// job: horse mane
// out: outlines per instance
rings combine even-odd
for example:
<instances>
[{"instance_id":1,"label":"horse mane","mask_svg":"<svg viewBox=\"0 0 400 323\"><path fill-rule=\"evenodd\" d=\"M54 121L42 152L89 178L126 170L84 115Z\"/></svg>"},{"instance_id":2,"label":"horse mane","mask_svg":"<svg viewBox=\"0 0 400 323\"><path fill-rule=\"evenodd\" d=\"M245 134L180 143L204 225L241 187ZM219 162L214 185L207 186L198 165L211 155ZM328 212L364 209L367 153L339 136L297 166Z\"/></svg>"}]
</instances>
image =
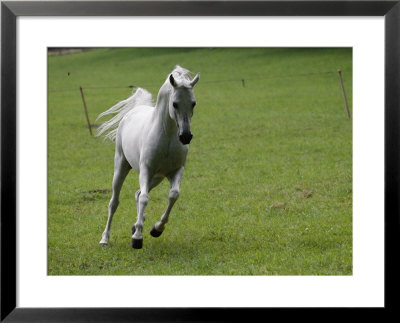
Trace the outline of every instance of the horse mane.
<instances>
[{"instance_id":1,"label":"horse mane","mask_svg":"<svg viewBox=\"0 0 400 323\"><path fill-rule=\"evenodd\" d=\"M97 129L96 136L104 135L104 139L110 139L111 141L115 141L119 124L125 115L137 106L144 105L153 106L152 94L145 90L141 88L137 88L129 98L118 103L99 115L96 120L96 121L107 115L116 114L113 118L101 124Z\"/></svg>"},{"instance_id":2,"label":"horse mane","mask_svg":"<svg viewBox=\"0 0 400 323\"><path fill-rule=\"evenodd\" d=\"M96 121L107 115L117 114L113 118L101 124L97 129L96 136L104 135L104 139L110 139L111 141L115 141L119 124L126 114L137 106L141 105L154 106L151 93L142 88L138 88L129 98L118 103L98 116ZM171 88L169 77L171 73L174 78L180 82L185 86L187 86L191 80L191 72L177 64L174 69L168 76L163 86L160 90L159 95L163 92L163 87L168 94Z\"/></svg>"},{"instance_id":3,"label":"horse mane","mask_svg":"<svg viewBox=\"0 0 400 323\"><path fill-rule=\"evenodd\" d=\"M175 79L179 80L185 84L191 81L191 75L192 73L188 70L178 65L176 65L174 69L170 74L172 74ZM169 83L168 79L167 77L167 80ZM169 78L169 75L168 76Z\"/></svg>"}]
</instances>

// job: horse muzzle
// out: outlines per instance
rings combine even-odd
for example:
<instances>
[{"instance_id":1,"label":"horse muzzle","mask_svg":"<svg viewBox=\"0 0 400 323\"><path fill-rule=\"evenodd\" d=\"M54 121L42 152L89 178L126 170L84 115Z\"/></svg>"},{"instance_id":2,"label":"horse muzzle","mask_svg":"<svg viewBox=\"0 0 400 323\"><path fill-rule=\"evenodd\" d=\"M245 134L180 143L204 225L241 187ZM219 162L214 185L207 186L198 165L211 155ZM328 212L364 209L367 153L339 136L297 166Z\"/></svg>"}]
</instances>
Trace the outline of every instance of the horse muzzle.
<instances>
[{"instance_id":1,"label":"horse muzzle","mask_svg":"<svg viewBox=\"0 0 400 323\"><path fill-rule=\"evenodd\" d=\"M185 145L190 143L193 137L193 134L190 132L184 132L179 135L179 139L181 142L181 143Z\"/></svg>"}]
</instances>

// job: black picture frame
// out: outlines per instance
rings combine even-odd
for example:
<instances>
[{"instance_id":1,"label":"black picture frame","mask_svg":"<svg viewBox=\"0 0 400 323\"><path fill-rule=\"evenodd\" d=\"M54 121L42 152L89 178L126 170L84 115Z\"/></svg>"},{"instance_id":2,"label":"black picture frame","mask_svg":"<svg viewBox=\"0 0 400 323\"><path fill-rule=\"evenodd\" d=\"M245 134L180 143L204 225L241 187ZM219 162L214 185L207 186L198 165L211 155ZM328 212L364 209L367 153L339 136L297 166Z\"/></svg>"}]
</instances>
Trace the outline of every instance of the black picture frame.
<instances>
[{"instance_id":1,"label":"black picture frame","mask_svg":"<svg viewBox=\"0 0 400 323\"><path fill-rule=\"evenodd\" d=\"M383 311L396 310L397 305L396 298L399 286L399 277L396 266L400 243L399 239L400 223L399 218L400 142L399 134L400 112L400 1L267 1L100 1L64 2L54 1L30 2L18 1L5 1L1 3L1 287L1 322L87 322L91 321L102 322L144 322L231 321L242 321L241 317L264 317L266 309L216 308L212 309L180 308L150 308L146 309L122 308L16 308L17 293L16 288L16 191L17 187L16 178L16 81L16 20L18 16L384 16L385 22L385 195L385 306ZM381 315L382 309L377 309Z\"/></svg>"}]
</instances>

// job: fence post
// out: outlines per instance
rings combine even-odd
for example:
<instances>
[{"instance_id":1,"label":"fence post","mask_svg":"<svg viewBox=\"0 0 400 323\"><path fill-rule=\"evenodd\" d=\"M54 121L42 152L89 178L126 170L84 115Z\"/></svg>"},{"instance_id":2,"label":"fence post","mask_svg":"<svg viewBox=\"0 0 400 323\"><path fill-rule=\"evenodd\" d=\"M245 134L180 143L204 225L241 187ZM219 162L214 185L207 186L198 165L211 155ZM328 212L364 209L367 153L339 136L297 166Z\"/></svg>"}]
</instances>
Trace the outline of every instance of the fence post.
<instances>
[{"instance_id":1,"label":"fence post","mask_svg":"<svg viewBox=\"0 0 400 323\"><path fill-rule=\"evenodd\" d=\"M80 86L80 91L83 104L85 114L86 118L89 131L91 136L93 136L91 128L91 124L90 123L87 109L82 86Z\"/></svg>"},{"instance_id":2,"label":"fence post","mask_svg":"<svg viewBox=\"0 0 400 323\"><path fill-rule=\"evenodd\" d=\"M342 77L342 73L340 69L338 70L339 78L340 82L345 105L347 113L349 119L351 119L351 117L348 105L347 98L344 86Z\"/></svg>"}]
</instances>

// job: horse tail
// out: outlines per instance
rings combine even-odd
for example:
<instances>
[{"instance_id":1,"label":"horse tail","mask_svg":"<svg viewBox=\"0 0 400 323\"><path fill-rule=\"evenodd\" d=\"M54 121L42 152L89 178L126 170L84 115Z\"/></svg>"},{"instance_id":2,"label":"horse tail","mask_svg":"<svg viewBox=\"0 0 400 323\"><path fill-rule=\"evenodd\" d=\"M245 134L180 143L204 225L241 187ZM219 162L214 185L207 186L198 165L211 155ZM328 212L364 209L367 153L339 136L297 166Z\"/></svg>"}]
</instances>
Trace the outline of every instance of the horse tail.
<instances>
[{"instance_id":1,"label":"horse tail","mask_svg":"<svg viewBox=\"0 0 400 323\"><path fill-rule=\"evenodd\" d=\"M109 139L114 142L117 134L118 127L121 121L126 114L137 106L144 105L153 106L152 95L147 91L141 88L137 88L137 90L128 98L118 103L99 115L96 120L96 121L103 117L108 115L112 115L116 114L113 118L101 124L97 129L96 136L104 135L105 139Z\"/></svg>"}]
</instances>

